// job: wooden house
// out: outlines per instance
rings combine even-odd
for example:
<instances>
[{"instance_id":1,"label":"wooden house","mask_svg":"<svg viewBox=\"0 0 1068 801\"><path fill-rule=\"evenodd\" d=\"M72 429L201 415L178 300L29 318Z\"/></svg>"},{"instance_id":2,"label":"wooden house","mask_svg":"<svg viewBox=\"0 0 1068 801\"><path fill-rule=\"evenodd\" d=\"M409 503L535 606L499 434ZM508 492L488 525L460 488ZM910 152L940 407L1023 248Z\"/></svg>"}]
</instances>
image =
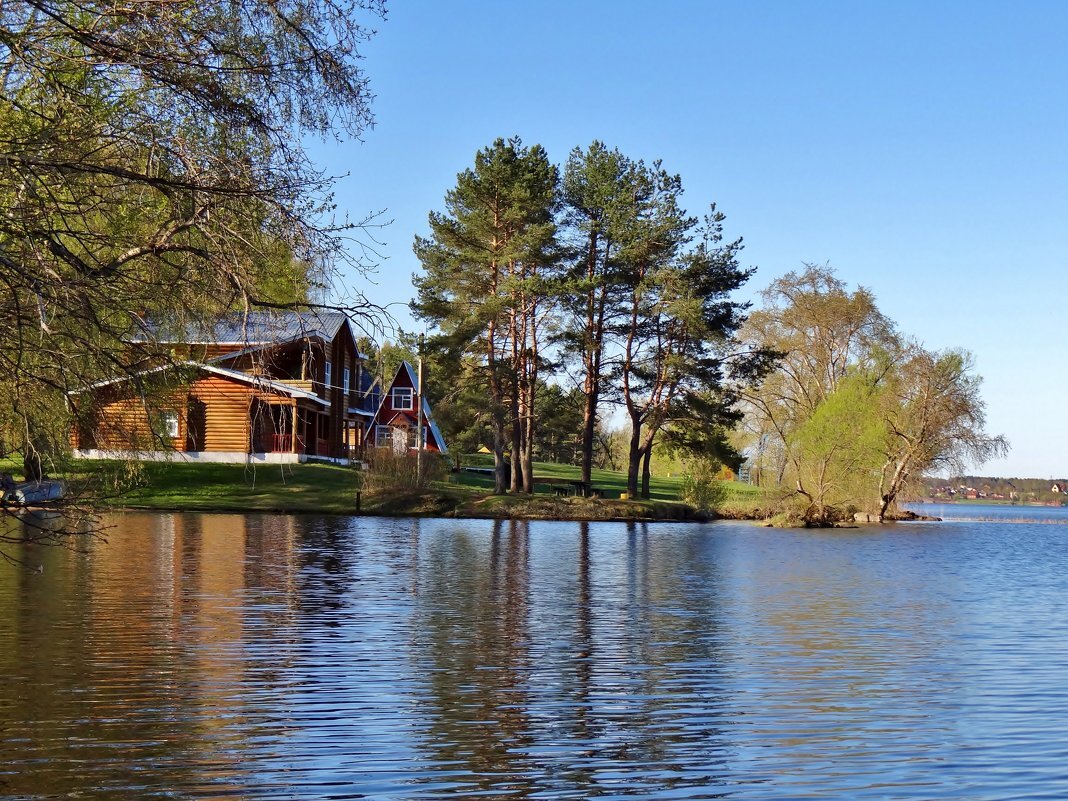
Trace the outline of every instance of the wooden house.
<instances>
[{"instance_id":1,"label":"wooden house","mask_svg":"<svg viewBox=\"0 0 1068 801\"><path fill-rule=\"evenodd\" d=\"M76 455L91 458L122 456L152 460L176 458L221 462L294 462L314 458L342 461L360 457L366 425L380 402L346 316L340 313L239 313L226 318L209 330L191 328L175 332L150 329L144 339L160 345L162 364L149 367L126 378L98 383L72 396L72 403L80 407L82 423L71 437Z\"/></svg>"},{"instance_id":2,"label":"wooden house","mask_svg":"<svg viewBox=\"0 0 1068 801\"><path fill-rule=\"evenodd\" d=\"M382 394L374 415L368 422L365 437L368 446L391 449L397 453L406 453L416 450L419 444L419 430L417 426L422 425L422 441L424 450L447 454L447 447L440 430L433 418L431 407L425 397L420 397L419 384L415 371L409 362L403 361L388 387Z\"/></svg>"}]
</instances>

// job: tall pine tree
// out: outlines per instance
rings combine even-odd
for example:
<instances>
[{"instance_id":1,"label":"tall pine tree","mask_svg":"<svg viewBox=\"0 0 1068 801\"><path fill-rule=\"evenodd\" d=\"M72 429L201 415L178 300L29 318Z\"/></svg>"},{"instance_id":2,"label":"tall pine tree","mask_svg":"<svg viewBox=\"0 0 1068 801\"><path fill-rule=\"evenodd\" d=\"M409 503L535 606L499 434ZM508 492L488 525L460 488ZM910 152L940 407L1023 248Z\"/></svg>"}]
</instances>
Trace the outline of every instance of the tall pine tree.
<instances>
[{"instance_id":1,"label":"tall pine tree","mask_svg":"<svg viewBox=\"0 0 1068 801\"><path fill-rule=\"evenodd\" d=\"M559 181L558 172L541 146L524 147L519 139L499 140L476 154L474 166L458 175L456 186L445 195L445 211L429 214L430 236L416 238L414 250L425 272L415 278L418 296L412 307L418 315L439 327L444 339L467 358L485 378L493 443L496 493L533 489L531 466L536 418L536 394L543 323L552 301L557 260L555 215ZM505 451L511 451L511 476L506 464Z\"/></svg>"},{"instance_id":2,"label":"tall pine tree","mask_svg":"<svg viewBox=\"0 0 1068 801\"><path fill-rule=\"evenodd\" d=\"M621 257L639 235L639 219L643 204L653 190L647 171L615 149L609 150L601 141L595 141L584 151L576 147L570 154L563 176L564 219L571 242L573 261L568 274L569 290L563 297L568 319L560 337L565 351L578 359L584 402L581 436L581 479L589 483L592 469L598 410L610 385L613 355L609 347L609 333L626 313L625 264Z\"/></svg>"}]
</instances>

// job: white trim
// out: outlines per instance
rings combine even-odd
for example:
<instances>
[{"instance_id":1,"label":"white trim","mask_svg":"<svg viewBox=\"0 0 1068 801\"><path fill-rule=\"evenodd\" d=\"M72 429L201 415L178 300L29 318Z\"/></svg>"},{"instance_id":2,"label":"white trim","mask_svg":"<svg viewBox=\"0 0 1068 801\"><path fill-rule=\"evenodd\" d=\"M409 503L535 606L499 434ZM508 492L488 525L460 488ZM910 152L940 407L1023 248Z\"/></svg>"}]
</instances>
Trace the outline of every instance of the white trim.
<instances>
[{"instance_id":1,"label":"white trim","mask_svg":"<svg viewBox=\"0 0 1068 801\"><path fill-rule=\"evenodd\" d=\"M72 451L75 458L100 460L105 459L115 459L160 462L194 462L244 464L249 463L282 464L304 462L304 455L287 452L257 453L210 451L205 452L161 451L108 450L98 449L81 449Z\"/></svg>"},{"instance_id":2,"label":"white trim","mask_svg":"<svg viewBox=\"0 0 1068 801\"><path fill-rule=\"evenodd\" d=\"M386 447L392 444L393 440L393 436L392 427L387 425L377 424L375 427L375 448ZM383 439L380 435L384 433L389 434L388 439Z\"/></svg>"},{"instance_id":3,"label":"white trim","mask_svg":"<svg viewBox=\"0 0 1068 801\"><path fill-rule=\"evenodd\" d=\"M224 463L233 464L292 464L313 461L339 464L344 466L350 464L350 459L281 452L261 453L227 452L139 451L104 450L96 449L73 450L73 456L80 459L103 460L113 460L117 459L160 462Z\"/></svg>"},{"instance_id":4,"label":"white trim","mask_svg":"<svg viewBox=\"0 0 1068 801\"><path fill-rule=\"evenodd\" d=\"M415 411L415 390L411 387L395 386L390 389L390 400L391 406L394 411ZM407 405L398 405L397 398L397 393L407 393Z\"/></svg>"},{"instance_id":5,"label":"white trim","mask_svg":"<svg viewBox=\"0 0 1068 801\"><path fill-rule=\"evenodd\" d=\"M240 381L261 389L269 389L298 398L314 401L323 406L330 406L329 402L319 396L282 383L205 363L190 361L184 361L139 372L137 375L146 375L180 367L194 368L225 377ZM76 394L131 380L132 376L118 378L102 381L91 384L81 389L72 391L67 394Z\"/></svg>"},{"instance_id":6,"label":"white trim","mask_svg":"<svg viewBox=\"0 0 1068 801\"><path fill-rule=\"evenodd\" d=\"M164 410L161 415L164 428L164 432L169 438L174 439L179 437L179 417L177 411L171 410Z\"/></svg>"}]
</instances>

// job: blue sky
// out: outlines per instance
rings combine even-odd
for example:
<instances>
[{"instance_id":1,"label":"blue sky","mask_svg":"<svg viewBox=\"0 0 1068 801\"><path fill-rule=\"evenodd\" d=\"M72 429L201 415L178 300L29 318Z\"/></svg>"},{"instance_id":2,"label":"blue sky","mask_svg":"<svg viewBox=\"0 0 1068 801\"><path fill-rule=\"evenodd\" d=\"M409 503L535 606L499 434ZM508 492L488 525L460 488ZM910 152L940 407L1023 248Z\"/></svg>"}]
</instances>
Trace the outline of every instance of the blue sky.
<instances>
[{"instance_id":1,"label":"blue sky","mask_svg":"<svg viewBox=\"0 0 1068 801\"><path fill-rule=\"evenodd\" d=\"M1063 303L1068 224L1068 4L1035 2L1010 8L1003 3L709 2L397 2L365 51L377 123L361 142L312 146L327 172L341 175L335 200L353 219L381 209L392 224L376 233L381 243L376 286L352 279L412 329L404 306L413 294L411 241L477 151L498 136L519 135L561 163L572 148L599 139L635 158L657 159L682 176L689 210L698 214L714 201L727 216L728 235L745 238L744 263L759 268L747 296L804 262L829 263L846 282L872 288L884 312L929 348L964 347L973 351L984 385L990 431L1006 434L1014 447L1009 457L982 467L984 475L1068 476L1067 374Z\"/></svg>"}]
</instances>

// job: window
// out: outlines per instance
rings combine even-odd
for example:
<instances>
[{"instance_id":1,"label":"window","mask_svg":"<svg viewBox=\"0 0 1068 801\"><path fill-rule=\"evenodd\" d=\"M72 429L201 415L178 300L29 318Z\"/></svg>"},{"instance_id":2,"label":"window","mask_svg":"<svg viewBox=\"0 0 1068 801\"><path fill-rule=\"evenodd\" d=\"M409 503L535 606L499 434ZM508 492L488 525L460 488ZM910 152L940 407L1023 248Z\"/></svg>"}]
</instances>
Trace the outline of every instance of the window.
<instances>
[{"instance_id":1,"label":"window","mask_svg":"<svg viewBox=\"0 0 1068 801\"><path fill-rule=\"evenodd\" d=\"M332 365L331 361L327 360L324 365L324 384L326 389L330 388L332 384Z\"/></svg>"},{"instance_id":2,"label":"window","mask_svg":"<svg viewBox=\"0 0 1068 801\"><path fill-rule=\"evenodd\" d=\"M385 447L390 445L392 441L392 432L389 426L379 425L376 428L376 434L375 443L376 447Z\"/></svg>"},{"instance_id":3,"label":"window","mask_svg":"<svg viewBox=\"0 0 1068 801\"><path fill-rule=\"evenodd\" d=\"M177 438L179 434L178 416L176 412L170 411L164 411L162 415L163 428L165 435L171 438Z\"/></svg>"},{"instance_id":4,"label":"window","mask_svg":"<svg viewBox=\"0 0 1068 801\"><path fill-rule=\"evenodd\" d=\"M409 387L394 387L392 394L392 406L394 410L410 410L414 408L413 403L413 389Z\"/></svg>"},{"instance_id":5,"label":"window","mask_svg":"<svg viewBox=\"0 0 1068 801\"><path fill-rule=\"evenodd\" d=\"M343 372L343 378L342 391L348 393L351 389L351 374L350 369L346 367Z\"/></svg>"}]
</instances>

